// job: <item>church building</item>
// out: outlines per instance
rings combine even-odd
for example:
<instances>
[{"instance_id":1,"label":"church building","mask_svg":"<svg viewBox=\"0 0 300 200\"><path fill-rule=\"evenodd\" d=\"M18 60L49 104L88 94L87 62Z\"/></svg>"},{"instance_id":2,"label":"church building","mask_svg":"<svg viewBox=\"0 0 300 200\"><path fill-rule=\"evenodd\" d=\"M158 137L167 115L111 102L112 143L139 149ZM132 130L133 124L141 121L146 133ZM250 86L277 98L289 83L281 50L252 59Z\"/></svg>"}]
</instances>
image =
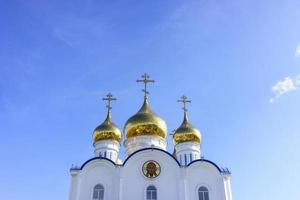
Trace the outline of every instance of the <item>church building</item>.
<instances>
[{"instance_id":1,"label":"church building","mask_svg":"<svg viewBox=\"0 0 300 200\"><path fill-rule=\"evenodd\" d=\"M148 100L148 95L147 84L155 81L149 79L148 75L144 74L141 80L136 81L144 83L144 96L143 103L139 111L128 119L124 127L124 133L113 123L111 113L111 101L116 100L110 93L102 100L108 101L107 110L107 116L103 123L98 126L94 131L93 135L94 157L88 160L79 167L74 166L70 169L71 181L69 200L232 200L230 178L231 174L228 169L221 168L212 161L205 159L201 156L201 147L202 137L200 131L192 126L188 118L188 114L186 104L192 102L183 95L179 101L183 104L183 119L182 123L172 134L174 146L173 154L167 151L167 135L168 135L166 122L151 110ZM125 138L123 145L125 153L124 159L122 161L119 155L123 133Z\"/></svg>"}]
</instances>

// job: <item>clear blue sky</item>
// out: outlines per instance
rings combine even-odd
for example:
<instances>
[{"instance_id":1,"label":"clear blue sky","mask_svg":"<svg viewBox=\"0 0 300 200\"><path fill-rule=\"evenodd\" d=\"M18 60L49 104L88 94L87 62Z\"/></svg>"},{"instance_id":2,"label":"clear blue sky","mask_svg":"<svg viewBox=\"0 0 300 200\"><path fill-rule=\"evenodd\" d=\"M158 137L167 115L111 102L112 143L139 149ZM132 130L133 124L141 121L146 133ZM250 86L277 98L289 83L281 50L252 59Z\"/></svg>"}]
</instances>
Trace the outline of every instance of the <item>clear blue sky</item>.
<instances>
[{"instance_id":1,"label":"clear blue sky","mask_svg":"<svg viewBox=\"0 0 300 200\"><path fill-rule=\"evenodd\" d=\"M94 0L71 1L51 0L1 0L0 5L0 160L0 189L1 199L20 200L64 200L68 198L69 184L69 169L72 163L80 165L93 156L92 137L93 129L104 119L106 110L101 98L108 92L112 92L119 100L113 104L113 120L122 129L127 119L138 110L142 102L141 86L134 82L143 72L148 72L157 82L150 86L150 102L152 107L167 123L169 132L178 127L182 119L181 106L176 101L183 93L193 100L189 108L191 122L201 130L203 139L202 147L203 155L221 166L228 166L232 172L232 187L234 200L300 200L300 116L300 10L300 0L275 1L271 0L133 0L120 1ZM169 137L168 151L172 151L173 145Z\"/></svg>"}]
</instances>

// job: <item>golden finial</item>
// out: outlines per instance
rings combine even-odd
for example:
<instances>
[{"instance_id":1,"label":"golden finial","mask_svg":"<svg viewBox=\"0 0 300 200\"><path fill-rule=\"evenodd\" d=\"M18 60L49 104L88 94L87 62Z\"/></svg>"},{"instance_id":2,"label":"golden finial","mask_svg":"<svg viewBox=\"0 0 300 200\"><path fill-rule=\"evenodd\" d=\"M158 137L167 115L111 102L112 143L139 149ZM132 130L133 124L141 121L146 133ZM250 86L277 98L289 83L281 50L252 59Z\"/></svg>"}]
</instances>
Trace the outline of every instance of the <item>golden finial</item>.
<instances>
[{"instance_id":1,"label":"golden finial","mask_svg":"<svg viewBox=\"0 0 300 200\"><path fill-rule=\"evenodd\" d=\"M186 107L187 102L188 103L191 103L191 100L187 100L189 99L184 95L178 100L176 101L179 102L183 103L183 107L182 108L184 111L184 117L183 124L187 124L188 123L188 119L187 112L188 111Z\"/></svg>"},{"instance_id":2,"label":"golden finial","mask_svg":"<svg viewBox=\"0 0 300 200\"><path fill-rule=\"evenodd\" d=\"M107 101L107 106L106 106L109 112L112 108L111 105L111 101L117 100L116 97L115 99L111 93L109 93L105 96L107 97L102 98L102 100Z\"/></svg>"},{"instance_id":3,"label":"golden finial","mask_svg":"<svg viewBox=\"0 0 300 200\"><path fill-rule=\"evenodd\" d=\"M154 83L155 81L156 80L152 80L148 79L151 77L146 73L143 73L145 74L140 77L144 78L140 80L136 80L136 82L143 82L144 84L144 89L141 90L144 92L144 99L147 99L147 96L149 93L147 89L147 84L150 83Z\"/></svg>"},{"instance_id":4,"label":"golden finial","mask_svg":"<svg viewBox=\"0 0 300 200\"><path fill-rule=\"evenodd\" d=\"M112 110L111 103L113 101L118 99L114 98L112 94L110 93L109 93L105 96L107 97L102 98L102 100L107 101L107 105L106 106L108 110L107 112L107 116L106 121L110 121L111 119L111 108Z\"/></svg>"},{"instance_id":5,"label":"golden finial","mask_svg":"<svg viewBox=\"0 0 300 200\"><path fill-rule=\"evenodd\" d=\"M186 104L189 103L191 103L191 100L187 100L189 99L184 95L181 97L180 98L180 99L176 101L178 102L182 102L183 104L183 108L181 108L185 111L183 112L187 112Z\"/></svg>"}]
</instances>

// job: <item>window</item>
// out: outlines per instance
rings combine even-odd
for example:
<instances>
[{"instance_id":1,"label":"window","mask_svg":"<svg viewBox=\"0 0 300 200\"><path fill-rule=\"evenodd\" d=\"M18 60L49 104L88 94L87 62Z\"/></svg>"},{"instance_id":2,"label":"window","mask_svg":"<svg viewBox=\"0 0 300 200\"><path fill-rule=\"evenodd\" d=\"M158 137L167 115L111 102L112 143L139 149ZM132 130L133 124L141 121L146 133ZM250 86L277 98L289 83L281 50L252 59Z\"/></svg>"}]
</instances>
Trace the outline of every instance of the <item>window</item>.
<instances>
[{"instance_id":1,"label":"window","mask_svg":"<svg viewBox=\"0 0 300 200\"><path fill-rule=\"evenodd\" d=\"M190 162L194 161L193 160L191 152L190 155Z\"/></svg>"},{"instance_id":2,"label":"window","mask_svg":"<svg viewBox=\"0 0 300 200\"><path fill-rule=\"evenodd\" d=\"M104 153L104 157L106 158L106 150Z\"/></svg>"},{"instance_id":3,"label":"window","mask_svg":"<svg viewBox=\"0 0 300 200\"><path fill-rule=\"evenodd\" d=\"M180 155L180 164L184 164L182 162L182 155Z\"/></svg>"},{"instance_id":4,"label":"window","mask_svg":"<svg viewBox=\"0 0 300 200\"><path fill-rule=\"evenodd\" d=\"M104 198L104 187L101 185L99 184L95 186L93 192L93 200L103 200Z\"/></svg>"},{"instance_id":5,"label":"window","mask_svg":"<svg viewBox=\"0 0 300 200\"><path fill-rule=\"evenodd\" d=\"M209 193L207 188L203 186L201 186L198 190L199 200L209 200Z\"/></svg>"},{"instance_id":6,"label":"window","mask_svg":"<svg viewBox=\"0 0 300 200\"><path fill-rule=\"evenodd\" d=\"M147 188L146 195L146 200L157 200L157 191L156 187L152 186L148 186Z\"/></svg>"},{"instance_id":7,"label":"window","mask_svg":"<svg viewBox=\"0 0 300 200\"><path fill-rule=\"evenodd\" d=\"M185 165L187 165L187 156L188 155L184 154Z\"/></svg>"}]
</instances>

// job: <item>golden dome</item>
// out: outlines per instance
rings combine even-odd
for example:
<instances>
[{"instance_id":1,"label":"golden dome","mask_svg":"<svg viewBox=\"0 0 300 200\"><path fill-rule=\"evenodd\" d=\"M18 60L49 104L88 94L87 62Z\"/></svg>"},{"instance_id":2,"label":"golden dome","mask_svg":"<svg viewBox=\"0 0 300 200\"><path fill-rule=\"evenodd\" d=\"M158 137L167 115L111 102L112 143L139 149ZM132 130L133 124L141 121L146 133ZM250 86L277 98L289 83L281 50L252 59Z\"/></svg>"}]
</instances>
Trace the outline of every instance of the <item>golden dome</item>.
<instances>
[{"instance_id":1,"label":"golden dome","mask_svg":"<svg viewBox=\"0 0 300 200\"><path fill-rule=\"evenodd\" d=\"M173 135L173 141L174 145L185 142L193 142L197 144L200 144L201 142L201 133L189 123L187 115L187 113L185 110L184 115L184 119L180 127L176 129Z\"/></svg>"},{"instance_id":2,"label":"golden dome","mask_svg":"<svg viewBox=\"0 0 300 200\"><path fill-rule=\"evenodd\" d=\"M149 104L146 97L145 96L143 105L137 113L128 119L125 125L124 130L125 133L127 138L130 138L136 136L149 135L158 136L164 138L166 138L167 134L167 127L165 121L163 120L157 115L151 111Z\"/></svg>"},{"instance_id":3,"label":"golden dome","mask_svg":"<svg viewBox=\"0 0 300 200\"><path fill-rule=\"evenodd\" d=\"M120 143L121 141L122 135L121 131L111 120L111 115L109 110L106 118L105 121L101 124L94 130L93 137L94 142L96 142L102 140L114 140Z\"/></svg>"}]
</instances>

